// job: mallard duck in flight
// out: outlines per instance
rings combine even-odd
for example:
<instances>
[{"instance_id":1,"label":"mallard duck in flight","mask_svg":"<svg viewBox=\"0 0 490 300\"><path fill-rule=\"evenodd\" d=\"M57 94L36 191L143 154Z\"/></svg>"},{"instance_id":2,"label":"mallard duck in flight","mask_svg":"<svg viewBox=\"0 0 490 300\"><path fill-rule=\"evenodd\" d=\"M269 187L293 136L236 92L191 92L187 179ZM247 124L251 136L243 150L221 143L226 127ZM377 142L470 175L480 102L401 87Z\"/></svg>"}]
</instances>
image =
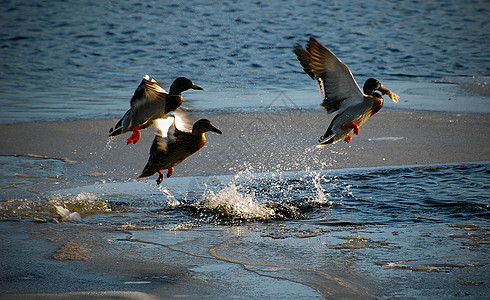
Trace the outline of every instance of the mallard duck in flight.
<instances>
[{"instance_id":1,"label":"mallard duck in flight","mask_svg":"<svg viewBox=\"0 0 490 300\"><path fill-rule=\"evenodd\" d=\"M144 129L152 125L156 119L162 118L170 112L180 107L183 102L183 98L181 93L189 89L204 90L203 88L196 85L190 80L184 77L177 78L172 84L168 93L160 86L156 80L145 75L142 81L136 90L130 102L131 107L109 132L112 137L127 132L132 131L133 133L127 141L127 144L136 143L140 140L141 136L140 129Z\"/></svg>"},{"instance_id":2,"label":"mallard duck in flight","mask_svg":"<svg viewBox=\"0 0 490 300\"><path fill-rule=\"evenodd\" d=\"M168 170L167 177L170 177L173 173L173 168L198 151L206 144L206 140L205 133L210 131L220 134L223 133L218 129L207 119L200 119L194 124L191 131L185 130L185 120L180 114L171 114L167 118L157 120L155 126L160 131L155 136L152 146L151 146L149 159L138 179L148 177L158 173L157 186L161 183L164 177L162 170Z\"/></svg>"},{"instance_id":3,"label":"mallard duck in flight","mask_svg":"<svg viewBox=\"0 0 490 300\"><path fill-rule=\"evenodd\" d=\"M325 134L320 138L318 147L324 146L328 144L333 144L343 139L347 142L351 142L352 134L358 135L360 127L373 115L380 110L383 104L383 99L381 95L375 91L379 91L384 95L388 95L396 103L400 97L383 86L378 80L371 78L366 81L361 91L350 70L336 55L314 38L311 37L305 49L299 44L293 49L303 69L312 79L316 80L323 98L323 103L319 106L325 109L329 113L338 112L331 122Z\"/></svg>"}]
</instances>

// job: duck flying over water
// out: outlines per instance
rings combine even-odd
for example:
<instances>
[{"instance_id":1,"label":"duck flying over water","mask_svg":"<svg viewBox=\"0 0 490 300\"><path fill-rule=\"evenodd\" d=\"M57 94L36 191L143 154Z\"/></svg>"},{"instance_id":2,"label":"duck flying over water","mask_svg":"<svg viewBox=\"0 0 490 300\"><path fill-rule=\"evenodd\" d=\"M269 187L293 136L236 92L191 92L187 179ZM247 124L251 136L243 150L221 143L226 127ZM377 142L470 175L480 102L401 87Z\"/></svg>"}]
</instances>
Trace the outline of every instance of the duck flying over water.
<instances>
[{"instance_id":1,"label":"duck flying over water","mask_svg":"<svg viewBox=\"0 0 490 300\"><path fill-rule=\"evenodd\" d=\"M384 95L388 95L396 103L400 97L383 86L378 80L371 78L366 81L361 91L350 70L336 55L314 38L311 37L305 49L299 44L293 49L303 69L312 79L316 80L323 98L323 103L319 106L325 109L329 113L338 112L331 122L325 134L320 138L318 147L333 144L343 139L347 142L351 142L352 134L358 135L360 127L373 115L380 110L383 104L383 96L375 91L379 91Z\"/></svg>"},{"instance_id":2,"label":"duck flying over water","mask_svg":"<svg viewBox=\"0 0 490 300\"><path fill-rule=\"evenodd\" d=\"M168 170L167 177L170 177L173 173L173 168L198 151L206 144L206 140L205 133L210 131L220 134L223 133L218 129L207 119L200 119L194 124L191 132L184 129L186 121L181 115L173 114L164 119L159 119L155 125L160 132L157 133L151 146L149 159L138 179L148 177L158 173L157 186L161 183L164 177L162 170Z\"/></svg>"},{"instance_id":3,"label":"duck flying over water","mask_svg":"<svg viewBox=\"0 0 490 300\"><path fill-rule=\"evenodd\" d=\"M142 81L136 90L130 102L130 108L109 132L111 136L116 136L130 131L134 132L127 141L127 144L135 144L141 139L141 134L139 130L144 129L152 125L156 119L162 118L170 112L180 107L183 102L183 98L181 93L189 89L204 90L203 88L196 85L190 80L184 77L177 78L172 84L168 93L160 86L156 80L145 75Z\"/></svg>"}]
</instances>

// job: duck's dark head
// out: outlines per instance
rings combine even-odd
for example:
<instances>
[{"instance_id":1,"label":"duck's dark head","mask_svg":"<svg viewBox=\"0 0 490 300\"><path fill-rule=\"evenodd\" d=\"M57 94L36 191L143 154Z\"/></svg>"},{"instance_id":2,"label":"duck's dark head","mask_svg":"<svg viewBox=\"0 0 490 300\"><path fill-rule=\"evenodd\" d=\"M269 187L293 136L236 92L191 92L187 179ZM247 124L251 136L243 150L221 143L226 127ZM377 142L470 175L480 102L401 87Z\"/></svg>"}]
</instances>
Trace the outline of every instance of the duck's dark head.
<instances>
[{"instance_id":1,"label":"duck's dark head","mask_svg":"<svg viewBox=\"0 0 490 300\"><path fill-rule=\"evenodd\" d=\"M368 95L372 95L376 90L380 90L382 87L381 83L376 79L372 78L369 78L365 83L363 87L363 90L364 94Z\"/></svg>"},{"instance_id":2,"label":"duck's dark head","mask_svg":"<svg viewBox=\"0 0 490 300\"><path fill-rule=\"evenodd\" d=\"M220 130L213 126L213 125L209 120L205 119L199 119L193 126L192 133L195 135L201 135L206 132L211 131L219 134L223 134L222 133Z\"/></svg>"},{"instance_id":3,"label":"duck's dark head","mask_svg":"<svg viewBox=\"0 0 490 300\"><path fill-rule=\"evenodd\" d=\"M195 84L189 79L185 77L180 77L176 79L175 79L171 86L169 91L171 95L180 95L181 93L190 89L201 90L205 90L201 87Z\"/></svg>"},{"instance_id":4,"label":"duck's dark head","mask_svg":"<svg viewBox=\"0 0 490 300\"><path fill-rule=\"evenodd\" d=\"M379 91L384 95L389 95L389 96L395 103L398 102L399 96L392 92L388 89L383 86L378 80L373 78L369 78L365 83L363 87L363 90L364 94L374 96L381 97L380 93L375 93L375 91Z\"/></svg>"}]
</instances>

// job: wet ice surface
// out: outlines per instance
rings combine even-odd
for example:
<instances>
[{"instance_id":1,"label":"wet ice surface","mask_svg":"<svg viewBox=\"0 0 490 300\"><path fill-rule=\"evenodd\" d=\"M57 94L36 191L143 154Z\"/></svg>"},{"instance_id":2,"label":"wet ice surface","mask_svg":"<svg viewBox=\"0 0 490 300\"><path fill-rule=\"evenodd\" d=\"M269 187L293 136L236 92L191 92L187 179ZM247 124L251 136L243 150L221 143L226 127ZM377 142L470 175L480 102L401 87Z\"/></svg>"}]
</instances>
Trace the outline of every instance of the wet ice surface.
<instances>
[{"instance_id":1,"label":"wet ice surface","mask_svg":"<svg viewBox=\"0 0 490 300\"><path fill-rule=\"evenodd\" d=\"M488 186L490 169L488 163L456 165L435 165L298 172L270 172L266 173L242 172L233 175L167 178L160 187L155 186L153 179L146 181L111 181L101 175L71 179L66 177L67 162L43 158L21 157L1 157L16 175L13 179L2 177L2 192L4 196L0 204L0 215L3 220L26 222L36 221L50 227L75 225L79 228L129 232L117 243L136 245L141 257L150 257L156 250L174 253L177 262L191 257L198 260L189 270L204 280L223 280L237 285L238 290L257 284L255 291L281 292L297 290L297 286L302 286L299 293L308 297L332 295L340 297L362 296L433 297L467 295L477 298L488 294L488 255L490 194ZM65 223L57 212L56 205L81 214L82 221ZM241 276L229 278L235 272ZM151 282L156 280L144 277Z\"/></svg>"}]
</instances>

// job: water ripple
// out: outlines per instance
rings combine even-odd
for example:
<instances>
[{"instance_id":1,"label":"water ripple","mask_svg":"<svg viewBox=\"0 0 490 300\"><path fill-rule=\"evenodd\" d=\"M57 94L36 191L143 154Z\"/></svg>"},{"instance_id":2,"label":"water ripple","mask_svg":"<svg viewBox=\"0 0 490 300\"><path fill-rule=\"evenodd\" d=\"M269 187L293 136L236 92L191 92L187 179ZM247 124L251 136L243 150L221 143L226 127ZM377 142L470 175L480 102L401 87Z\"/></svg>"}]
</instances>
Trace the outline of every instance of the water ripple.
<instances>
[{"instance_id":1,"label":"water ripple","mask_svg":"<svg viewBox=\"0 0 490 300\"><path fill-rule=\"evenodd\" d=\"M410 1L398 2L388 1L319 2L309 5L293 1L256 2L245 5L240 1L222 1L210 4L196 1L166 5L143 4L138 1L95 2L91 1L34 1L25 2L7 1L2 4L0 25L4 29L0 39L2 98L8 99L13 92L29 95L44 91L60 91L70 94L82 94L95 99L94 89L105 95L112 95L111 82L115 79L130 83L124 91L127 99L141 76L147 73L167 81L186 74L206 86L261 87L286 88L312 83L301 73L291 49L297 41L303 43L310 35L319 38L347 63L361 81L374 73L383 78L395 78L403 77L436 79L453 76L489 76L489 29L487 0L475 1L470 5L460 1L446 2L434 1ZM119 108L121 99L113 99L109 105ZM58 106L66 99L51 95ZM30 83L19 87L19 81Z\"/></svg>"}]
</instances>

